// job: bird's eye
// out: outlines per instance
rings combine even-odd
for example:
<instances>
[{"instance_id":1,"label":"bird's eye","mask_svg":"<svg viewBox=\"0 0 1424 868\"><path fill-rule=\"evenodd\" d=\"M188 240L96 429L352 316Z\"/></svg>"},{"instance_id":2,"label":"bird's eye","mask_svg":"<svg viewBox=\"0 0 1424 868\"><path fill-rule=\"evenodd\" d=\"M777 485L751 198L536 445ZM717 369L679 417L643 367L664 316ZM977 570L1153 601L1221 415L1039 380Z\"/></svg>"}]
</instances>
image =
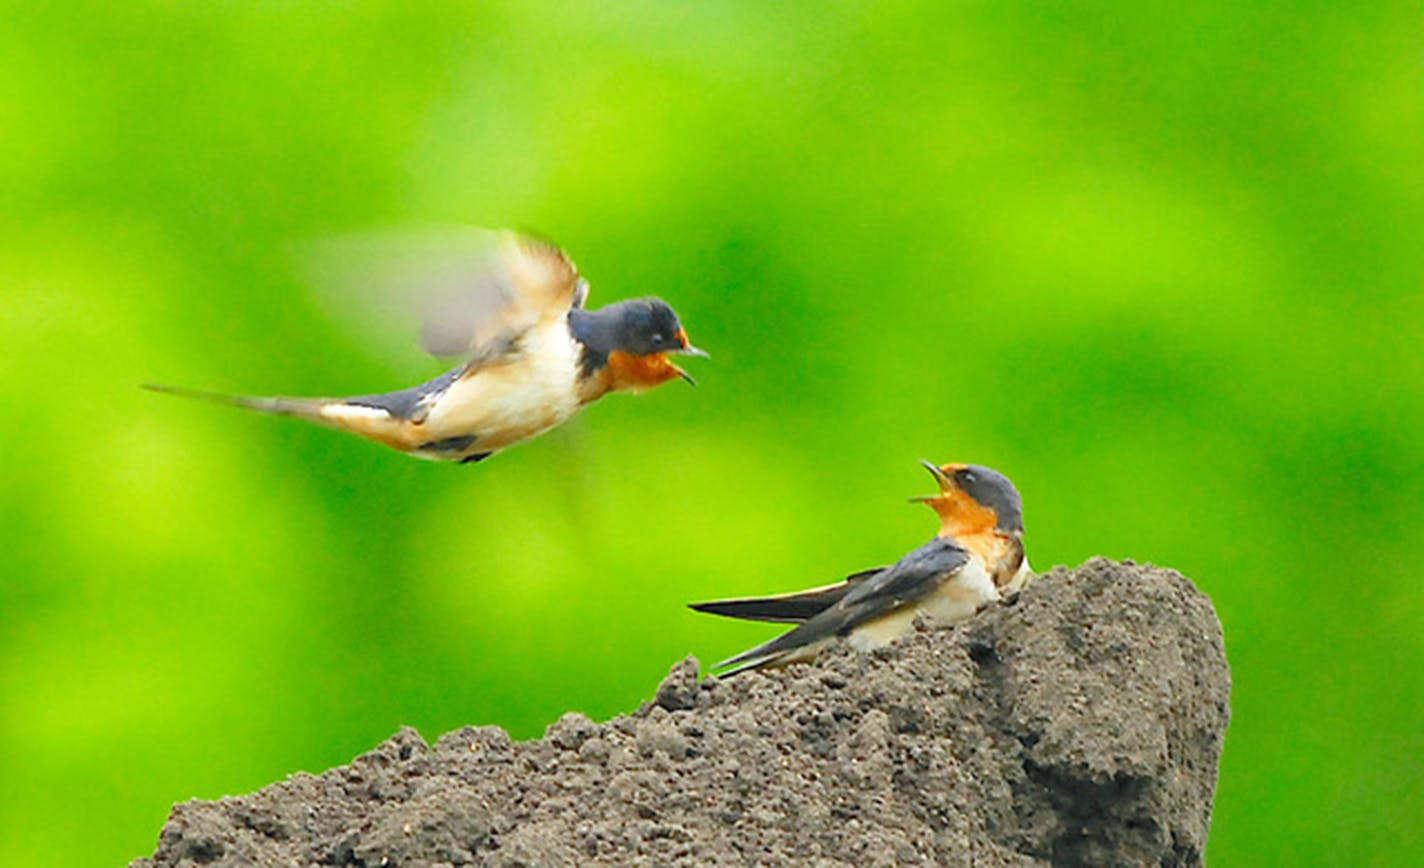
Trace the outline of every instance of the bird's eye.
<instances>
[{"instance_id":1,"label":"bird's eye","mask_svg":"<svg viewBox=\"0 0 1424 868\"><path fill-rule=\"evenodd\" d=\"M654 333L651 338L651 342L655 345L661 345L664 340L664 336L660 333Z\"/></svg>"}]
</instances>

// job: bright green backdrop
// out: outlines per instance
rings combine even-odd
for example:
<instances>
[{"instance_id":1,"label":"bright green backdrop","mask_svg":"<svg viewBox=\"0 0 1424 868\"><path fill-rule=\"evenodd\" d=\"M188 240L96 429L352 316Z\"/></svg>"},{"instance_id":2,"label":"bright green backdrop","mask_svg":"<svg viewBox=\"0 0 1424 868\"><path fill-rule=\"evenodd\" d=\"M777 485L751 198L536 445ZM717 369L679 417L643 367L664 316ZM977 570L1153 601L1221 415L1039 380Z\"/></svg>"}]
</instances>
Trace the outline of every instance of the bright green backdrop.
<instances>
[{"instance_id":1,"label":"bright green backdrop","mask_svg":"<svg viewBox=\"0 0 1424 868\"><path fill-rule=\"evenodd\" d=\"M904 502L930 485L915 459L983 461L1010 473L1026 495L1031 557L1040 568L1103 554L1177 566L1214 597L1224 623L1236 685L1210 853L1218 865L1384 863L1424 846L1424 606L1418 571L1424 486L1424 254L1424 41L1415 4L643 3L391 2L9 4L0 31L0 827L0 864L113 864L150 851L172 801L248 791L293 772L337 765L409 722L430 738L464 723L498 723L527 738L570 707L602 719L634 706L682 654L716 660L771 632L692 615L684 600L794 588L894 558L930 536L933 516ZM702 384L604 400L577 425L472 468L426 464L335 433L140 392L145 379L248 392L351 393L407 386L439 370L411 348L393 351L320 303L291 266L293 245L331 233L434 220L535 227L566 245L594 285L594 303L654 292L671 299L712 361L695 365Z\"/></svg>"}]
</instances>

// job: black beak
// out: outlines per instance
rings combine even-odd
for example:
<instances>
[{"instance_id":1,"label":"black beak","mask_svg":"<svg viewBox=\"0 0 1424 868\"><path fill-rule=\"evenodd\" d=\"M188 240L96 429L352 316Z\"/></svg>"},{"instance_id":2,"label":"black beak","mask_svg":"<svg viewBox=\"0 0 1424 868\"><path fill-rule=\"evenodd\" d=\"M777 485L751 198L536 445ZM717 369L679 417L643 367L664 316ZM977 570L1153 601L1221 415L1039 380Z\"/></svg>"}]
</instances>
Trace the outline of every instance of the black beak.
<instances>
[{"instance_id":1,"label":"black beak","mask_svg":"<svg viewBox=\"0 0 1424 868\"><path fill-rule=\"evenodd\" d=\"M937 499L952 490L956 487L952 478L946 474L938 466L927 460L921 459L920 462L934 477L941 490L939 495L918 496L911 498L909 502L922 503Z\"/></svg>"},{"instance_id":2,"label":"black beak","mask_svg":"<svg viewBox=\"0 0 1424 868\"><path fill-rule=\"evenodd\" d=\"M692 345L686 333L685 329L679 327L673 336L679 346L670 352L677 354L687 355L704 358L710 358L708 353Z\"/></svg>"}]
</instances>

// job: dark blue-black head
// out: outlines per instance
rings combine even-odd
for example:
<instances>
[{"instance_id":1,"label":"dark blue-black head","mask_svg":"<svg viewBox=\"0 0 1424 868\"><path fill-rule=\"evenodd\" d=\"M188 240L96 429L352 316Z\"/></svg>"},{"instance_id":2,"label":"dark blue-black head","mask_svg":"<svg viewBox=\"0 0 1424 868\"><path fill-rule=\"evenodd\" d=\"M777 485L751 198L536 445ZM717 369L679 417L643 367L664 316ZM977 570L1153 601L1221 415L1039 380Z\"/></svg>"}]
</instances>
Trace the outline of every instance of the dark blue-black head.
<instances>
[{"instance_id":1,"label":"dark blue-black head","mask_svg":"<svg viewBox=\"0 0 1424 868\"><path fill-rule=\"evenodd\" d=\"M611 345L607 348L639 356L661 353L679 353L706 357L706 353L691 345L678 316L669 304L655 296L613 303L600 310L599 314L609 317L611 324Z\"/></svg>"},{"instance_id":2,"label":"dark blue-black head","mask_svg":"<svg viewBox=\"0 0 1424 868\"><path fill-rule=\"evenodd\" d=\"M570 316L571 332L585 347L585 367L592 369L607 367L613 370L616 388L625 389L649 388L676 377L694 382L691 376L667 358L676 354L708 357L707 353L692 345L675 311L663 299L648 297L615 302L596 311L574 310Z\"/></svg>"}]
</instances>

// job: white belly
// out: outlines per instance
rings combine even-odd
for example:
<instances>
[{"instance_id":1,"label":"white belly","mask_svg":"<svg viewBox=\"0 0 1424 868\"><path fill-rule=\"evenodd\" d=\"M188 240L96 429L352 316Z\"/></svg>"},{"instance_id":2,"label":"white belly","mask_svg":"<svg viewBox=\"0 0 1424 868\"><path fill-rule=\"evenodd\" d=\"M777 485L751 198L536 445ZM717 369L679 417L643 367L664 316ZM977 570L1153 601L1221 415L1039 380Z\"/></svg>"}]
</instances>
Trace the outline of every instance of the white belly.
<instances>
[{"instance_id":1,"label":"white belly","mask_svg":"<svg viewBox=\"0 0 1424 868\"><path fill-rule=\"evenodd\" d=\"M474 434L476 440L471 451L483 452L499 450L547 431L570 418L580 407L576 389L578 371L577 348L562 321L534 330L526 336L521 354L509 361L489 365L454 383L431 409L421 428L429 441Z\"/></svg>"}]
</instances>

